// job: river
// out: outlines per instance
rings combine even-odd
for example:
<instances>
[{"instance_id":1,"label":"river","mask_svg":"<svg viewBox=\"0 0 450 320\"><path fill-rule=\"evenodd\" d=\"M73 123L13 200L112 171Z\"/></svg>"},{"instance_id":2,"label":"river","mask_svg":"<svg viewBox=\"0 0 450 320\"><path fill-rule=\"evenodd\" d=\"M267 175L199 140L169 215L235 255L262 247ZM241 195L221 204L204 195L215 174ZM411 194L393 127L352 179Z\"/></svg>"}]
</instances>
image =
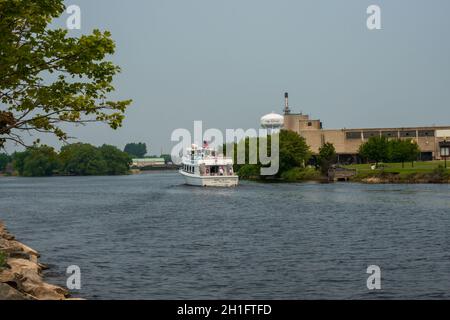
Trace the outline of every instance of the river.
<instances>
[{"instance_id":1,"label":"river","mask_svg":"<svg viewBox=\"0 0 450 320\"><path fill-rule=\"evenodd\" d=\"M391 299L450 298L450 185L370 185L347 183L325 184L312 183L296 184L271 184L244 182L235 189L209 189L185 186L180 176L173 172L154 172L149 174L105 177L68 177L32 178L0 177L0 218L20 241L39 251L42 255L40 260L51 267L45 274L47 282L65 286L67 266L76 265L81 268L81 290L74 292L75 296L91 299ZM368 290L366 283L369 276L366 272L369 265L378 265L381 270L381 290Z\"/></svg>"}]
</instances>

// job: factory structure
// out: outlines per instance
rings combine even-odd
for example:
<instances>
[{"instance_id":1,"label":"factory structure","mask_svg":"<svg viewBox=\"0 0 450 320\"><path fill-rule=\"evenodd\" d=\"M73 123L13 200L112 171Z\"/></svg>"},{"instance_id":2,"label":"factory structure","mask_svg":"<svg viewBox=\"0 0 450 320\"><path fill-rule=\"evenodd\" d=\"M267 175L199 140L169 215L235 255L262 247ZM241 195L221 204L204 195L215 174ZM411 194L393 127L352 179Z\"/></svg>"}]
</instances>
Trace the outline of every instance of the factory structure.
<instances>
[{"instance_id":1,"label":"factory structure","mask_svg":"<svg viewBox=\"0 0 450 320\"><path fill-rule=\"evenodd\" d=\"M411 127L391 128L367 128L345 129L324 129L321 120L317 119L311 119L310 116L302 113L292 113L289 103L288 93L285 93L285 102L283 115L272 113L261 118L261 123L262 127L269 128L274 132L282 128L296 132L301 136L305 138L313 154L317 154L321 146L326 143L332 143L335 147L339 162L344 163L355 163L360 162L358 155L359 147L371 137L376 136L384 136L388 138L407 139L411 139L417 143L421 151L420 160L425 161L442 159L440 152L442 145L446 143L450 138L450 126Z\"/></svg>"}]
</instances>

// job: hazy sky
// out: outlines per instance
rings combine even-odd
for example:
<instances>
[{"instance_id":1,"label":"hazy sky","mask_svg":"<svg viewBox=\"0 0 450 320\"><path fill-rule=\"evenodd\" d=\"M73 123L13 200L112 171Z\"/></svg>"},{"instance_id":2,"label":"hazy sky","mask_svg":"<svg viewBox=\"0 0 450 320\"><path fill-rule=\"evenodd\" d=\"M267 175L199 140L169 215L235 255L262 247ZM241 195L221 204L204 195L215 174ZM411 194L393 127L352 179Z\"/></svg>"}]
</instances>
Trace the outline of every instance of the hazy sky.
<instances>
[{"instance_id":1,"label":"hazy sky","mask_svg":"<svg viewBox=\"0 0 450 320\"><path fill-rule=\"evenodd\" d=\"M288 90L293 111L302 111L322 120L325 128L377 127L431 125L435 124L450 125L450 0L370 0L225 0L67 0L65 5L78 4L82 11L82 33L91 32L93 28L111 31L118 47L113 60L122 67L122 73L116 80L116 98L132 98L134 102L127 112L123 127L116 132L103 125L93 125L69 131L81 141L97 144L108 143L123 147L126 142L142 141L150 145L150 154L159 154L161 147L167 152L171 149L170 135L175 128L192 129L194 120L203 120L206 127L223 128L258 128L260 116L272 111L282 112L283 92ZM380 5L382 12L382 30L371 31L366 28L366 8L372 4ZM68 15L64 15L57 24L64 26ZM54 139L43 139L48 143L58 146ZM79 32L70 31L75 37Z\"/></svg>"}]
</instances>

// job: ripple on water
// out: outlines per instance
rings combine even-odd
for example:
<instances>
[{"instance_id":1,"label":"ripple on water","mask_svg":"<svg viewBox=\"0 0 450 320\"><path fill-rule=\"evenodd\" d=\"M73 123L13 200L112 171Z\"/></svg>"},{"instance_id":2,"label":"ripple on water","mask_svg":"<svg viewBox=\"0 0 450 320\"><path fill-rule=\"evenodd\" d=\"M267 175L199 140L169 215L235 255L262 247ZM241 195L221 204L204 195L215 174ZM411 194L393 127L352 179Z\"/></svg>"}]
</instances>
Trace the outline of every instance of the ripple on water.
<instances>
[{"instance_id":1,"label":"ripple on water","mask_svg":"<svg viewBox=\"0 0 450 320\"><path fill-rule=\"evenodd\" d=\"M0 216L19 239L41 252L43 262L52 266L46 273L48 280L61 285L65 285L65 270L68 265L80 265L82 272L82 289L79 295L93 299L212 299L216 298L295 299L351 299L450 298L448 287L450 280L449 238L450 222L450 189L448 185L373 185L351 184L265 184L244 182L237 188L227 189L197 188L184 185L176 173L153 173L146 175L114 177L2 178L0 182ZM382 268L382 291L370 292L366 289L366 267L373 263Z\"/></svg>"}]
</instances>

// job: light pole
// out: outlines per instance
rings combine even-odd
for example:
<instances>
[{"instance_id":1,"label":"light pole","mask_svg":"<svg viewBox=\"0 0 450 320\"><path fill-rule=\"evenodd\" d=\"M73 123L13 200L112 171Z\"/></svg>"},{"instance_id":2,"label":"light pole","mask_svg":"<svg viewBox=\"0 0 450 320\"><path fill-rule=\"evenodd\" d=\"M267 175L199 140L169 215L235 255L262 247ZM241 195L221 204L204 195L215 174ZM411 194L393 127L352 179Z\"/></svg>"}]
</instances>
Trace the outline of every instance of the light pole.
<instances>
[{"instance_id":1,"label":"light pole","mask_svg":"<svg viewBox=\"0 0 450 320\"><path fill-rule=\"evenodd\" d=\"M439 143L440 147L440 156L443 157L444 157L445 163L445 168L447 168L447 158L450 154L450 141L448 141L444 140L444 141Z\"/></svg>"}]
</instances>

